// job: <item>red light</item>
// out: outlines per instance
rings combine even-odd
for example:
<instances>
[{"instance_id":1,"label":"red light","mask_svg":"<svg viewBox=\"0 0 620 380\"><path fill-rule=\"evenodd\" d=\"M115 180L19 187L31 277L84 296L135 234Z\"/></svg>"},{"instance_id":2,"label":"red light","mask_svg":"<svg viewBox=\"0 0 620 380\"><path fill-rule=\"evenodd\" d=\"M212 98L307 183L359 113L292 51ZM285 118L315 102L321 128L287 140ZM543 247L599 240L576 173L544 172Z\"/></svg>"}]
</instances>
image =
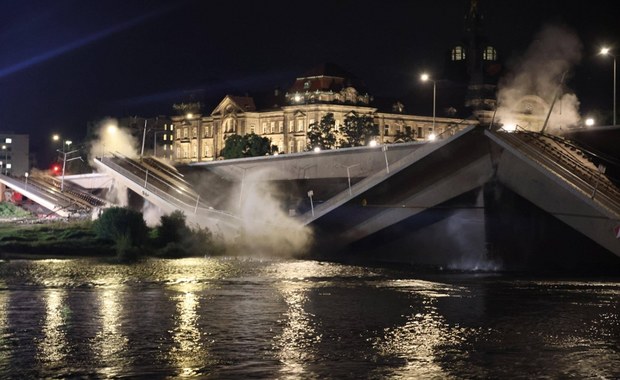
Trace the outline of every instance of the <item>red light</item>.
<instances>
[{"instance_id":1,"label":"red light","mask_svg":"<svg viewBox=\"0 0 620 380\"><path fill-rule=\"evenodd\" d=\"M56 164L55 163L52 167L52 171L54 174L58 174L60 171L60 165Z\"/></svg>"}]
</instances>

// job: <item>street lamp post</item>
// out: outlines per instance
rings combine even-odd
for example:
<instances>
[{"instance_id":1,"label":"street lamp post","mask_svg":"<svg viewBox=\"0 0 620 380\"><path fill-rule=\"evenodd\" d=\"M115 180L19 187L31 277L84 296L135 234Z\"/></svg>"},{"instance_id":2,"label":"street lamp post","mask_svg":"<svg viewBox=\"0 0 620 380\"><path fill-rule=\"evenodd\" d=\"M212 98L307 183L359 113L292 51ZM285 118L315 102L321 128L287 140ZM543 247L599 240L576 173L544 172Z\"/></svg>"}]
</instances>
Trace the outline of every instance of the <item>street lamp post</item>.
<instances>
[{"instance_id":1,"label":"street lamp post","mask_svg":"<svg viewBox=\"0 0 620 380\"><path fill-rule=\"evenodd\" d=\"M8 150L6 145L2 145L2 149L5 153L4 163L5 173L3 174L8 175Z\"/></svg>"},{"instance_id":2,"label":"street lamp post","mask_svg":"<svg viewBox=\"0 0 620 380\"><path fill-rule=\"evenodd\" d=\"M600 54L604 55L608 55L612 57L613 57L613 111L613 124L615 127L616 123L616 55L610 53L610 48L605 47L601 49Z\"/></svg>"},{"instance_id":3,"label":"street lamp post","mask_svg":"<svg viewBox=\"0 0 620 380\"><path fill-rule=\"evenodd\" d=\"M436 80L430 78L429 74L425 73L421 75L421 80L424 81L432 81L433 85L433 110L432 123L433 133L435 133L436 110Z\"/></svg>"},{"instance_id":4,"label":"street lamp post","mask_svg":"<svg viewBox=\"0 0 620 380\"><path fill-rule=\"evenodd\" d=\"M72 140L67 140L63 141L63 149L61 150L56 150L63 155L63 162L61 178L61 192L65 191L64 190L64 180L65 176L66 164L68 161L72 161L78 159L82 160L82 158L78 156L73 158L67 159L67 156L76 152L78 152L78 150L68 151L65 150L65 145L68 149L71 144L72 144Z\"/></svg>"},{"instance_id":5,"label":"street lamp post","mask_svg":"<svg viewBox=\"0 0 620 380\"><path fill-rule=\"evenodd\" d=\"M338 164L335 165L346 169L347 173L348 183L348 187L350 196L352 196L351 184L351 180L350 169L352 168L360 165L359 163L347 166L340 164L336 163Z\"/></svg>"}]
</instances>

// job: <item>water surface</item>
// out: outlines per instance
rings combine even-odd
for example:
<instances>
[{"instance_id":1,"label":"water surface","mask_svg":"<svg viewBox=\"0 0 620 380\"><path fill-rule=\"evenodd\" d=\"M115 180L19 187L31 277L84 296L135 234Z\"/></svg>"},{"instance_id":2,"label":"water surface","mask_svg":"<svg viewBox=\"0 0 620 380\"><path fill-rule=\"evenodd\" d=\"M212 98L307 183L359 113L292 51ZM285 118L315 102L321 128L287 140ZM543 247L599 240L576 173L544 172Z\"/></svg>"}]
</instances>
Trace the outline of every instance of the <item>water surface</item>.
<instances>
[{"instance_id":1,"label":"water surface","mask_svg":"<svg viewBox=\"0 0 620 380\"><path fill-rule=\"evenodd\" d=\"M407 270L372 268L313 261L218 258L176 260L151 260L133 265L110 265L91 260L53 260L0 262L0 378L41 378L60 377L114 378L121 377L170 378L180 377L297 379L342 378L567 378L620 378L620 279L545 279L474 273L415 273Z\"/></svg>"}]
</instances>

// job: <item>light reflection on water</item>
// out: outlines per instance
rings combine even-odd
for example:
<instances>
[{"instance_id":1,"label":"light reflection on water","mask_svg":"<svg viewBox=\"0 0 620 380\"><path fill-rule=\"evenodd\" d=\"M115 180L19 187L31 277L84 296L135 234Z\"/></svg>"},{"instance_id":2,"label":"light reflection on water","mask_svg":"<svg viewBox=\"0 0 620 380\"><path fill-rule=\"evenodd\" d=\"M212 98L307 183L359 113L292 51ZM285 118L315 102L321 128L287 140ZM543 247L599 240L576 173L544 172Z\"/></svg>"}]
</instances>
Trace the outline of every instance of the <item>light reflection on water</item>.
<instances>
[{"instance_id":1,"label":"light reflection on water","mask_svg":"<svg viewBox=\"0 0 620 380\"><path fill-rule=\"evenodd\" d=\"M45 369L61 368L66 365L65 360L68 353L68 347L66 335L67 323L70 312L66 304L66 291L57 289L46 289L44 293L45 313L43 327L43 338L36 344L39 350L38 361L43 364Z\"/></svg>"},{"instance_id":2,"label":"light reflection on water","mask_svg":"<svg viewBox=\"0 0 620 380\"><path fill-rule=\"evenodd\" d=\"M119 373L130 365L129 358L124 355L128 348L128 338L123 333L120 316L122 315L122 305L120 297L123 292L123 286L115 284L103 287L98 293L100 324L100 328L91 344L96 355L99 360L101 374L107 377L111 377Z\"/></svg>"},{"instance_id":3,"label":"light reflection on water","mask_svg":"<svg viewBox=\"0 0 620 380\"><path fill-rule=\"evenodd\" d=\"M13 261L0 263L0 378L78 377L83 378L149 377L276 378L429 378L590 377L612 378L620 376L620 285L619 281L531 279L461 273L428 274L309 261L278 261L231 258L200 258L179 260L152 260L133 265L112 265L86 260Z\"/></svg>"}]
</instances>

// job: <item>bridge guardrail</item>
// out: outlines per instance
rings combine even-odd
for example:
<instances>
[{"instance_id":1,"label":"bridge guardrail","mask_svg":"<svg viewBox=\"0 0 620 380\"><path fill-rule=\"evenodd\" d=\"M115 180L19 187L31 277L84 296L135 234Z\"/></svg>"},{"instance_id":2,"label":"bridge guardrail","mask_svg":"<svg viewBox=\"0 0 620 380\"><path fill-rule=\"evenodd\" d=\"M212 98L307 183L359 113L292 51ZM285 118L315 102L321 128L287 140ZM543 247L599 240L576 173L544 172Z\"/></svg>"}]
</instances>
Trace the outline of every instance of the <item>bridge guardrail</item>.
<instances>
[{"instance_id":1,"label":"bridge guardrail","mask_svg":"<svg viewBox=\"0 0 620 380\"><path fill-rule=\"evenodd\" d=\"M620 191L601 173L597 170L586 166L571 154L554 147L547 142L541 140L544 136L534 132L526 131L518 131L513 133L491 132L500 138L550 170L588 195L593 199L596 198L601 204L617 213L620 212Z\"/></svg>"},{"instance_id":2,"label":"bridge guardrail","mask_svg":"<svg viewBox=\"0 0 620 380\"><path fill-rule=\"evenodd\" d=\"M216 214L221 218L233 220L238 220L238 218L231 214L223 211L214 209L201 202L199 195L193 197L188 194L184 194L163 180L154 176L149 176L149 172L126 160L121 155L115 155L115 158L130 165L133 170L128 169L116 162L111 157L100 158L101 162L141 187L182 210L196 214L197 212ZM166 190L172 190L185 197L181 200L171 194ZM154 185L152 180L155 180L158 186Z\"/></svg>"}]
</instances>

